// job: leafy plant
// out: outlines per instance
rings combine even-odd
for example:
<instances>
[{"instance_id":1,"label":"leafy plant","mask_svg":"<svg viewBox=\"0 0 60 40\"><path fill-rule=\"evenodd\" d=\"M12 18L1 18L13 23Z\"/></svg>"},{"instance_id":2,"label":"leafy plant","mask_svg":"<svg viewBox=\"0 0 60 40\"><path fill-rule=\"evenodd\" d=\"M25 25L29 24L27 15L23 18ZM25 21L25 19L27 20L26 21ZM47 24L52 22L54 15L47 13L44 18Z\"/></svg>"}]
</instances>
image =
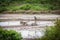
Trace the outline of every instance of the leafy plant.
<instances>
[{"instance_id":1,"label":"leafy plant","mask_svg":"<svg viewBox=\"0 0 60 40\"><path fill-rule=\"evenodd\" d=\"M47 28L44 36L36 40L60 40L60 20L58 19L56 19L55 24L55 26L52 26Z\"/></svg>"},{"instance_id":2,"label":"leafy plant","mask_svg":"<svg viewBox=\"0 0 60 40\"><path fill-rule=\"evenodd\" d=\"M0 29L0 40L21 40L22 38L21 34L16 32L17 31L11 30L3 30L1 27Z\"/></svg>"}]
</instances>

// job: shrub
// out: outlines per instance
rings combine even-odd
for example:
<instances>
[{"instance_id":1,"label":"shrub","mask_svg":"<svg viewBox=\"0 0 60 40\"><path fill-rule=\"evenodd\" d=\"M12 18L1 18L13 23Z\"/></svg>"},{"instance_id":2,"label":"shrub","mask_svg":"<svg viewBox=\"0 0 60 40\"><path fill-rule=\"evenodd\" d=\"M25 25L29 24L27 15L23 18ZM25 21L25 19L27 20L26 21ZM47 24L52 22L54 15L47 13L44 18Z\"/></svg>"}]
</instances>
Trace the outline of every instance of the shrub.
<instances>
[{"instance_id":1,"label":"shrub","mask_svg":"<svg viewBox=\"0 0 60 40\"><path fill-rule=\"evenodd\" d=\"M11 5L11 7L13 7L13 8L11 8L11 11L13 11L13 10L19 10L22 9L22 10L30 10L30 7L32 10L46 10L47 8L48 10L57 10L57 9L60 9L60 0L0 0L0 12L6 11L7 8L5 8L5 7L9 7ZM23 5L23 4L33 4L31 7L30 5L24 5L24 6L20 7L20 9L18 8L20 5ZM44 4L48 4L48 6L47 7L45 6L45 7L41 7L43 5L44 6ZM14 7L12 5L16 5L17 7ZM39 6L38 4L43 4ZM37 6L34 5L34 4L37 4ZM49 5L53 5L53 6L49 6ZM3 6L1 7L1 6ZM2 7L4 7L2 8ZM10 9L10 8L9 9Z\"/></svg>"},{"instance_id":2,"label":"shrub","mask_svg":"<svg viewBox=\"0 0 60 40\"><path fill-rule=\"evenodd\" d=\"M22 4L24 5L20 5L19 9L22 10L47 10L53 8L53 6L48 4ZM51 8L51 6L52 6L52 7Z\"/></svg>"},{"instance_id":3,"label":"shrub","mask_svg":"<svg viewBox=\"0 0 60 40\"><path fill-rule=\"evenodd\" d=\"M3 30L1 27L0 30L0 40L21 40L22 39L21 34L20 34L13 30L7 31L9 30Z\"/></svg>"},{"instance_id":4,"label":"shrub","mask_svg":"<svg viewBox=\"0 0 60 40\"><path fill-rule=\"evenodd\" d=\"M5 7L0 6L0 13L7 10Z\"/></svg>"},{"instance_id":5,"label":"shrub","mask_svg":"<svg viewBox=\"0 0 60 40\"><path fill-rule=\"evenodd\" d=\"M25 4L21 6L20 5L20 9L25 10L30 10L31 6L32 5L27 4Z\"/></svg>"},{"instance_id":6,"label":"shrub","mask_svg":"<svg viewBox=\"0 0 60 40\"><path fill-rule=\"evenodd\" d=\"M60 40L60 20L58 19L56 19L55 24L55 26L52 26L47 28L44 36L36 40Z\"/></svg>"}]
</instances>

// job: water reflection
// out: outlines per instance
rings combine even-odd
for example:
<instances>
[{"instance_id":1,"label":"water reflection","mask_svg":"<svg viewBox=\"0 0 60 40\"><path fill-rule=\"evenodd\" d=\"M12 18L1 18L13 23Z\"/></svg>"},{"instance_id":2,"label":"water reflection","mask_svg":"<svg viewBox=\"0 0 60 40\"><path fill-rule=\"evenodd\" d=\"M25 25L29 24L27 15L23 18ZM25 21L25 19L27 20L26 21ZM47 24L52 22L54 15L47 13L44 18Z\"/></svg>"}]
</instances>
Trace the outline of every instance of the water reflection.
<instances>
[{"instance_id":1,"label":"water reflection","mask_svg":"<svg viewBox=\"0 0 60 40\"><path fill-rule=\"evenodd\" d=\"M20 22L22 21L8 21L6 22L0 22L0 26L7 26L18 25L22 25ZM38 21L35 23L39 26L44 26L48 25L49 26L54 25L54 22L50 21ZM34 23L34 21L30 21L28 22L26 21L27 24L30 25Z\"/></svg>"},{"instance_id":2,"label":"water reflection","mask_svg":"<svg viewBox=\"0 0 60 40\"><path fill-rule=\"evenodd\" d=\"M16 32L21 32L23 38L37 38L38 37L39 38L44 35L44 32L42 31L46 31L42 28L28 28L22 29L18 27L19 28L8 28L8 30L12 30L11 29L18 31ZM0 26L7 26L18 25L22 25L20 22L22 21L8 21L6 22L0 22ZM46 25L50 26L54 25L54 22L50 21L37 21L36 24L37 22L38 26L46 26ZM35 22L33 21L28 21L30 22L26 21L25 21L28 25L32 25L31 24Z\"/></svg>"},{"instance_id":3,"label":"water reflection","mask_svg":"<svg viewBox=\"0 0 60 40\"><path fill-rule=\"evenodd\" d=\"M25 29L21 29L20 31L20 28L11 28L12 29L17 31L17 32L21 33L23 38L39 38L43 36L44 34L44 30L45 32L44 28L38 28L41 30L39 30L35 28L27 28L27 30ZM10 29L10 28L8 28L9 31Z\"/></svg>"}]
</instances>

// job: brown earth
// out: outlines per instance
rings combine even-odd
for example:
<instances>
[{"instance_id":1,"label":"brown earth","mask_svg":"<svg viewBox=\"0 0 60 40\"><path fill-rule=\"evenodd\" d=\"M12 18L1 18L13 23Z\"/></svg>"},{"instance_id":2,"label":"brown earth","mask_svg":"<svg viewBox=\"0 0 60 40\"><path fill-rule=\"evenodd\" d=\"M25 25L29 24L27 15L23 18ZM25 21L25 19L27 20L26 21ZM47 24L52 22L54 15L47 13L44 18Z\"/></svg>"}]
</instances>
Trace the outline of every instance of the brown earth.
<instances>
[{"instance_id":1,"label":"brown earth","mask_svg":"<svg viewBox=\"0 0 60 40\"><path fill-rule=\"evenodd\" d=\"M60 14L60 10L42 10L38 11L28 10L19 10L17 11L6 11L2 13L6 13L11 14L13 13L13 14L17 13L24 14L50 14L48 13L53 14Z\"/></svg>"}]
</instances>

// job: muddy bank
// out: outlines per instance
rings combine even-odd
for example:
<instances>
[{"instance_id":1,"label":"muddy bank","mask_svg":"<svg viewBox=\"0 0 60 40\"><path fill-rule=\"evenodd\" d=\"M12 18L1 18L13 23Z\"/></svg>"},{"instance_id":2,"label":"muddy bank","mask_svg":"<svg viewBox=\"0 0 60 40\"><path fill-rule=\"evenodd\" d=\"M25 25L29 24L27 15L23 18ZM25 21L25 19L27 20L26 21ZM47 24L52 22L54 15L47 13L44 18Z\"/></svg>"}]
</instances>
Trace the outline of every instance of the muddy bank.
<instances>
[{"instance_id":1,"label":"muddy bank","mask_svg":"<svg viewBox=\"0 0 60 40\"><path fill-rule=\"evenodd\" d=\"M38 11L28 10L20 10L16 11L6 11L2 13L4 14L8 13L6 14L17 14L15 13L22 14L60 14L60 10L42 10Z\"/></svg>"}]
</instances>

